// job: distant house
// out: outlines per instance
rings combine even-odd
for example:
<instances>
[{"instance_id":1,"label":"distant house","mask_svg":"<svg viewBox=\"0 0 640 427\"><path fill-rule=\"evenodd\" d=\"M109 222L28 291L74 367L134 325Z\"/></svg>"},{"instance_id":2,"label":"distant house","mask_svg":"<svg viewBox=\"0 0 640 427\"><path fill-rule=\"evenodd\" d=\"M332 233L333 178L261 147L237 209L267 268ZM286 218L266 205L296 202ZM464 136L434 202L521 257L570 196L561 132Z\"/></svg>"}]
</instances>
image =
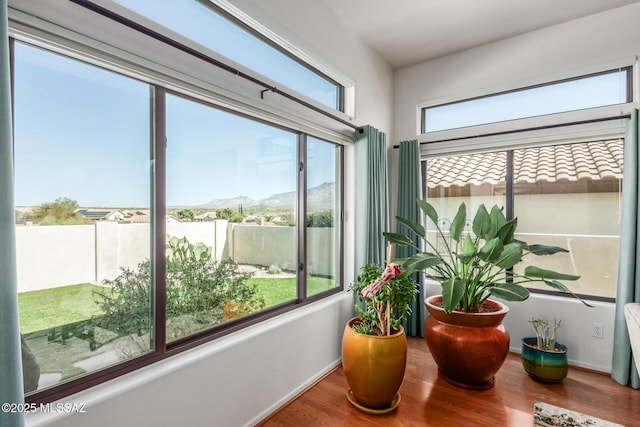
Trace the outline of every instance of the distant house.
<instances>
[{"instance_id":1,"label":"distant house","mask_svg":"<svg viewBox=\"0 0 640 427\"><path fill-rule=\"evenodd\" d=\"M15 218L15 223L18 224L31 225L31 222L26 219L29 218L33 212L33 207L18 207L16 206L14 210Z\"/></svg>"},{"instance_id":2,"label":"distant house","mask_svg":"<svg viewBox=\"0 0 640 427\"><path fill-rule=\"evenodd\" d=\"M149 210L129 210L124 212L126 218L121 222L126 223L150 223L150 214Z\"/></svg>"},{"instance_id":3,"label":"distant house","mask_svg":"<svg viewBox=\"0 0 640 427\"><path fill-rule=\"evenodd\" d=\"M77 212L84 216L86 218L92 221L121 221L125 219L125 215L122 211L118 210L99 210L83 209L79 209Z\"/></svg>"},{"instance_id":4,"label":"distant house","mask_svg":"<svg viewBox=\"0 0 640 427\"><path fill-rule=\"evenodd\" d=\"M201 222L212 221L216 219L218 214L214 211L210 211L212 212L207 212L196 216L194 217L194 221Z\"/></svg>"},{"instance_id":5,"label":"distant house","mask_svg":"<svg viewBox=\"0 0 640 427\"><path fill-rule=\"evenodd\" d=\"M167 215L166 220L167 223L178 223L182 222L182 221L174 216L170 215Z\"/></svg>"}]
</instances>

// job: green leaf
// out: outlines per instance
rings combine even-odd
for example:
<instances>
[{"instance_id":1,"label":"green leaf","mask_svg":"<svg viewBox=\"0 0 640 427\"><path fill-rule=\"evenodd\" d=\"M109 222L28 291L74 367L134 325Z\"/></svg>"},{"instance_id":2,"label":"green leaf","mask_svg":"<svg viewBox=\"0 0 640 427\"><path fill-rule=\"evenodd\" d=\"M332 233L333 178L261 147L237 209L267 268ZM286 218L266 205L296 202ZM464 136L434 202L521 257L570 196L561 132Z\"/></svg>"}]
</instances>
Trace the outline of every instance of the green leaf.
<instances>
[{"instance_id":1,"label":"green leaf","mask_svg":"<svg viewBox=\"0 0 640 427\"><path fill-rule=\"evenodd\" d=\"M471 261L474 259L475 255L474 253L467 254L463 253L456 253L455 255L457 259L458 259L465 265L466 265Z\"/></svg>"},{"instance_id":2,"label":"green leaf","mask_svg":"<svg viewBox=\"0 0 640 427\"><path fill-rule=\"evenodd\" d=\"M517 218L514 218L503 225L498 231L497 235L500 239L505 245L511 243L517 226Z\"/></svg>"},{"instance_id":3,"label":"green leaf","mask_svg":"<svg viewBox=\"0 0 640 427\"><path fill-rule=\"evenodd\" d=\"M437 255L425 252L414 255L406 260L403 265L404 270L423 270L427 269L444 262L441 257L437 256Z\"/></svg>"},{"instance_id":4,"label":"green leaf","mask_svg":"<svg viewBox=\"0 0 640 427\"><path fill-rule=\"evenodd\" d=\"M484 238L485 235L490 232L491 228L491 219L489 213L486 208L484 204L481 204L476 213L473 223L473 231L476 236Z\"/></svg>"},{"instance_id":5,"label":"green leaf","mask_svg":"<svg viewBox=\"0 0 640 427\"><path fill-rule=\"evenodd\" d=\"M411 229L415 234L424 239L426 235L425 233L425 229L421 224L396 216L397 221Z\"/></svg>"},{"instance_id":6,"label":"green leaf","mask_svg":"<svg viewBox=\"0 0 640 427\"><path fill-rule=\"evenodd\" d=\"M418 205L421 209L434 224L438 224L438 216L437 212L433 206L427 202L419 199L417 202Z\"/></svg>"},{"instance_id":7,"label":"green leaf","mask_svg":"<svg viewBox=\"0 0 640 427\"><path fill-rule=\"evenodd\" d=\"M384 237L391 243L392 243L404 246L414 246L415 248L413 240L406 236L398 233L384 232L383 233Z\"/></svg>"},{"instance_id":8,"label":"green leaf","mask_svg":"<svg viewBox=\"0 0 640 427\"><path fill-rule=\"evenodd\" d=\"M552 255L556 253L568 253L569 251L563 248L555 246L550 246L538 244L533 244L526 247L532 253L539 256L548 255Z\"/></svg>"},{"instance_id":9,"label":"green leaf","mask_svg":"<svg viewBox=\"0 0 640 427\"><path fill-rule=\"evenodd\" d=\"M545 279L562 280L567 280L571 281L578 280L581 276L572 275L556 272L551 270L547 270L534 266L527 266L524 271L524 275L529 277Z\"/></svg>"},{"instance_id":10,"label":"green leaf","mask_svg":"<svg viewBox=\"0 0 640 427\"><path fill-rule=\"evenodd\" d=\"M511 283L501 283L503 284L498 284L490 288L489 291L491 294L504 300L511 301L524 301L529 297L530 293L528 289L520 285Z\"/></svg>"},{"instance_id":11,"label":"green leaf","mask_svg":"<svg viewBox=\"0 0 640 427\"><path fill-rule=\"evenodd\" d=\"M451 224L450 229L450 234L452 239L458 242L463 231L466 221L466 207L465 203L461 203L455 216Z\"/></svg>"},{"instance_id":12,"label":"green leaf","mask_svg":"<svg viewBox=\"0 0 640 427\"><path fill-rule=\"evenodd\" d=\"M448 313L454 310L457 306L462 298L465 290L465 286L463 280L458 277L451 277L441 283L442 287L443 305L444 310Z\"/></svg>"},{"instance_id":13,"label":"green leaf","mask_svg":"<svg viewBox=\"0 0 640 427\"><path fill-rule=\"evenodd\" d=\"M560 282L558 282L554 280L543 280L544 283L549 286L557 290L564 292L571 293L571 290L565 285Z\"/></svg>"},{"instance_id":14,"label":"green leaf","mask_svg":"<svg viewBox=\"0 0 640 427\"><path fill-rule=\"evenodd\" d=\"M485 243L485 245L478 251L478 257L482 260L486 262L494 262L500 255L504 251L504 246L498 237L496 237Z\"/></svg>"},{"instance_id":15,"label":"green leaf","mask_svg":"<svg viewBox=\"0 0 640 427\"><path fill-rule=\"evenodd\" d=\"M503 250L498 259L493 263L497 266L501 268L506 269L510 268L517 264L521 260L523 253L522 246L518 243L512 243L505 245Z\"/></svg>"},{"instance_id":16,"label":"green leaf","mask_svg":"<svg viewBox=\"0 0 640 427\"><path fill-rule=\"evenodd\" d=\"M581 298L570 290L567 286L563 284L554 280L544 280L544 283L549 286L555 289L562 291L562 292L571 294L573 297L579 300L585 305L588 307L594 307L588 303Z\"/></svg>"},{"instance_id":17,"label":"green leaf","mask_svg":"<svg viewBox=\"0 0 640 427\"><path fill-rule=\"evenodd\" d=\"M486 235L486 239L490 239L495 237L498 235L498 231L502 228L507 221L501 209L494 205L491 210L490 215L491 223L491 227L490 231Z\"/></svg>"},{"instance_id":18,"label":"green leaf","mask_svg":"<svg viewBox=\"0 0 640 427\"><path fill-rule=\"evenodd\" d=\"M465 264L472 260L476 253L476 247L471 238L470 234L467 233L464 241L461 253L456 254L457 258L461 260Z\"/></svg>"}]
</instances>

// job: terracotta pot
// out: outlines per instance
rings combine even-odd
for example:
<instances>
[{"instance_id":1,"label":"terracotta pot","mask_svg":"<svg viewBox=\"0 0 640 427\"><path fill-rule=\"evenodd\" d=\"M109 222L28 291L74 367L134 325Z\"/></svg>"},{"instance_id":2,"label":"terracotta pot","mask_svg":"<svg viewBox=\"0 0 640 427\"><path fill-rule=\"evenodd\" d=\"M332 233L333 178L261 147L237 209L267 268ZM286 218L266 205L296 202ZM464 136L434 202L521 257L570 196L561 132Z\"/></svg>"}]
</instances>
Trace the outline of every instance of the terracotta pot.
<instances>
[{"instance_id":1,"label":"terracotta pot","mask_svg":"<svg viewBox=\"0 0 640 427\"><path fill-rule=\"evenodd\" d=\"M475 389L488 389L494 385L494 376L504 362L508 353L510 340L508 332L502 324L502 320L509 310L508 306L496 301L488 300L484 303L496 310L492 312L476 313L453 312L448 313L434 304L442 301L441 295L426 298L424 302L427 309L431 315L425 320L425 339L441 375L449 382L461 387Z\"/></svg>"},{"instance_id":2,"label":"terracotta pot","mask_svg":"<svg viewBox=\"0 0 640 427\"><path fill-rule=\"evenodd\" d=\"M542 350L537 347L537 337L526 337L522 339L522 352L521 356L524 369L532 378L538 381L548 383L559 383L567 376L568 372L567 347L558 343L555 344L555 351L550 351Z\"/></svg>"},{"instance_id":3,"label":"terracotta pot","mask_svg":"<svg viewBox=\"0 0 640 427\"><path fill-rule=\"evenodd\" d=\"M384 410L400 400L398 392L403 380L406 365L407 345L405 333L403 328L398 332L389 336L374 336L357 333L350 327L360 319L356 317L349 320L344 331L342 346L342 363L345 375L350 388L350 392L356 401L352 403L361 405L366 408Z\"/></svg>"}]
</instances>

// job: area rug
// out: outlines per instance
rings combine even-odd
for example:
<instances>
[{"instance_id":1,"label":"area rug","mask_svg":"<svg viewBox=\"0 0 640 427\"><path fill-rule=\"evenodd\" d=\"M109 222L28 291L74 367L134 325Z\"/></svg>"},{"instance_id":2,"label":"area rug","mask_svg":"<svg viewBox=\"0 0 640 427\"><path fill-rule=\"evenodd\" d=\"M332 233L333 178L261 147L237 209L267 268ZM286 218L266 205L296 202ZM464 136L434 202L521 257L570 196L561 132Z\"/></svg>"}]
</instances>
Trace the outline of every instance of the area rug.
<instances>
[{"instance_id":1,"label":"area rug","mask_svg":"<svg viewBox=\"0 0 640 427\"><path fill-rule=\"evenodd\" d=\"M577 412L545 403L541 402L535 402L534 407L534 419L533 426L536 427L624 427L624 426Z\"/></svg>"}]
</instances>

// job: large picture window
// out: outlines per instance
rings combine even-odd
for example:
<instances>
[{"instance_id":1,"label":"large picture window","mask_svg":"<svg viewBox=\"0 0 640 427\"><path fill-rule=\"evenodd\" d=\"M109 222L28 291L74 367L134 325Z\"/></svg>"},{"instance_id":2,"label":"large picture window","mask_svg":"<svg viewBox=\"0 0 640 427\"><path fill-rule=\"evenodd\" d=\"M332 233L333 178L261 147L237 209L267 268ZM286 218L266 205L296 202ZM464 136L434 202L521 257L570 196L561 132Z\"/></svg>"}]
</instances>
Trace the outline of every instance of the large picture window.
<instances>
[{"instance_id":1,"label":"large picture window","mask_svg":"<svg viewBox=\"0 0 640 427\"><path fill-rule=\"evenodd\" d=\"M23 344L32 361L24 375L27 401L51 401L272 316L342 290L342 148L338 144L236 112L148 83L17 41L13 40L17 259L19 311Z\"/></svg>"},{"instance_id":2,"label":"large picture window","mask_svg":"<svg viewBox=\"0 0 640 427\"><path fill-rule=\"evenodd\" d=\"M482 202L489 208L495 204L504 208L508 215L518 217L518 240L558 246L569 250L569 254L559 254L553 257L536 257L534 265L552 270L569 272L580 276L580 280L566 284L577 294L610 299L615 298L616 288L622 167L623 140L600 141L538 147L522 149L426 159L426 185L429 201L442 213L444 229L449 229L445 221L452 219L460 202L464 201L473 213ZM524 269L527 259L517 268ZM533 286L547 290L545 285ZM471 233L471 223L467 229Z\"/></svg>"},{"instance_id":3,"label":"large picture window","mask_svg":"<svg viewBox=\"0 0 640 427\"><path fill-rule=\"evenodd\" d=\"M149 333L152 316L150 268L150 189L151 177L149 85L21 43L15 43L15 178L18 291L21 334L37 363L25 371L25 392L30 393L63 383L152 351L152 338ZM135 304L131 297L142 299L141 304ZM133 322L147 327L133 327Z\"/></svg>"}]
</instances>

